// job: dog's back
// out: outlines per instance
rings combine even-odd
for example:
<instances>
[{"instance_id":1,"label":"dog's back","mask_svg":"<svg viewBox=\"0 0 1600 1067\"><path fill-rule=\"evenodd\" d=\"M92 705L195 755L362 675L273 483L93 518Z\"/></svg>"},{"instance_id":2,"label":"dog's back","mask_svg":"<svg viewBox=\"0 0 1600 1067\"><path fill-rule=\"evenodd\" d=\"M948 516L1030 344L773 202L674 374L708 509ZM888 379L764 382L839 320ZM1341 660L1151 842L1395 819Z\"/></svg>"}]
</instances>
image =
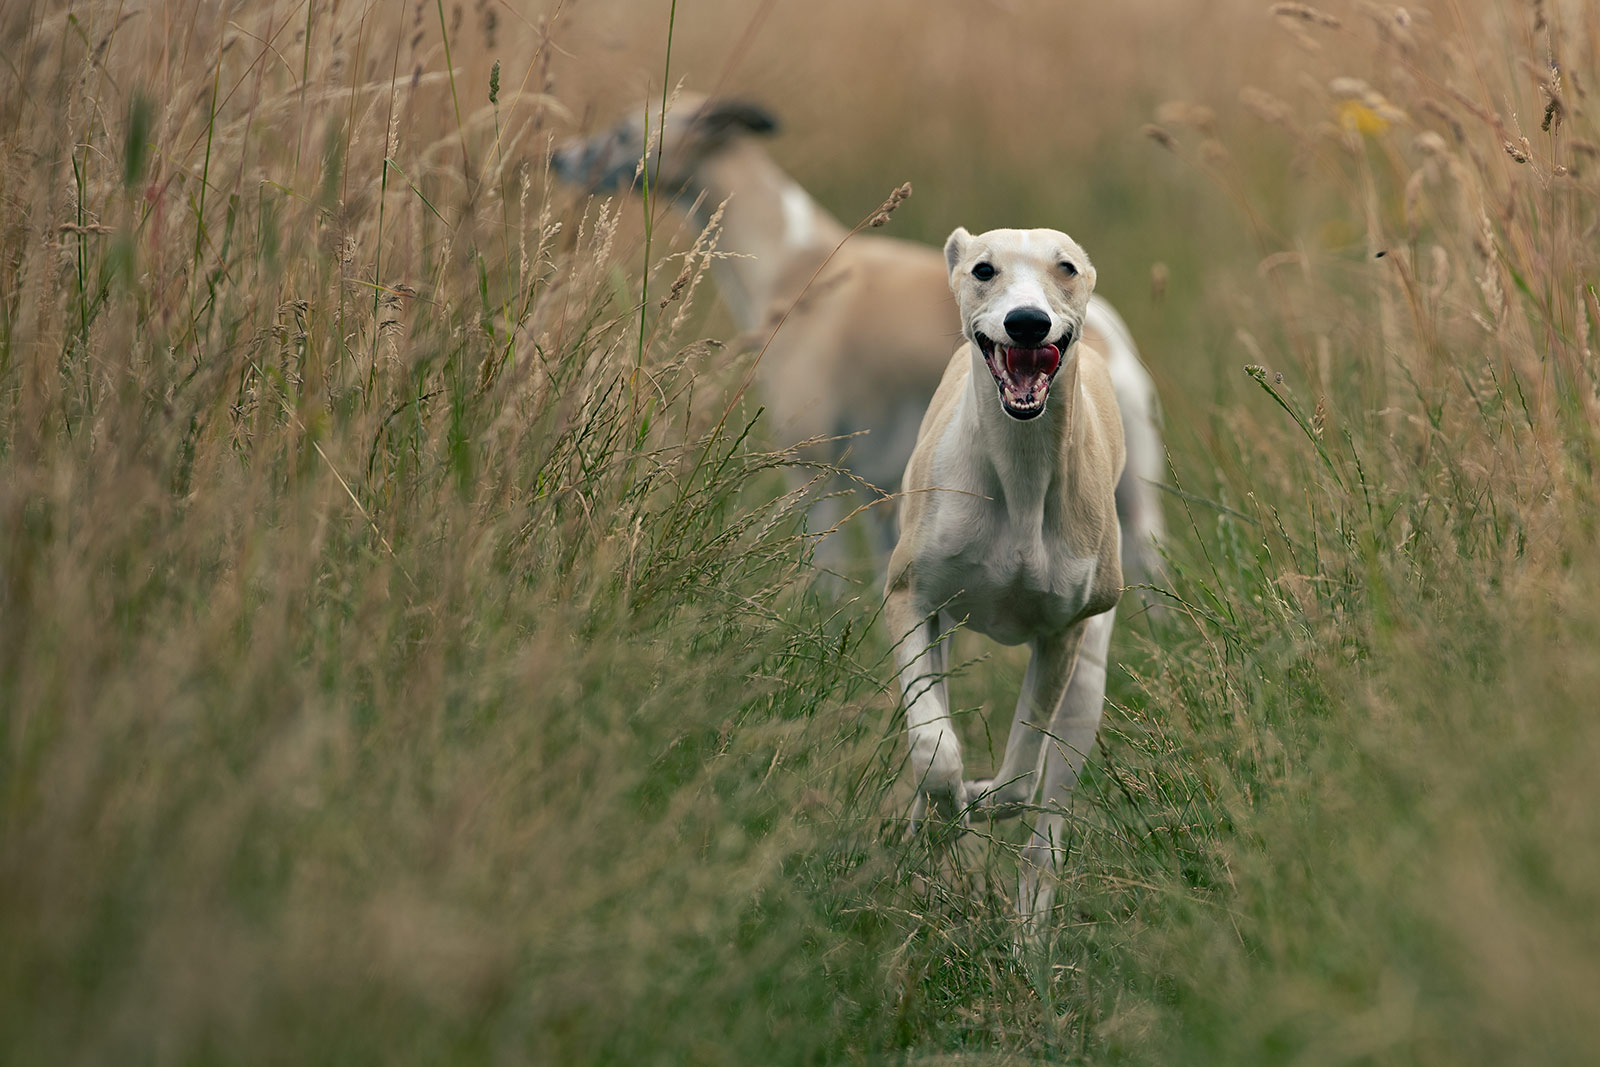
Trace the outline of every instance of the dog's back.
<instances>
[{"instance_id":1,"label":"dog's back","mask_svg":"<svg viewBox=\"0 0 1600 1067\"><path fill-rule=\"evenodd\" d=\"M916 428L943 371L945 358L960 340L959 321L938 251L907 241L858 234L841 247L807 290L815 266L790 272L790 291L776 301L767 316L772 326L788 313L762 360L759 376L775 432L783 439L796 440L869 431L846 442L851 470L886 493L895 490L915 442Z\"/></svg>"}]
</instances>

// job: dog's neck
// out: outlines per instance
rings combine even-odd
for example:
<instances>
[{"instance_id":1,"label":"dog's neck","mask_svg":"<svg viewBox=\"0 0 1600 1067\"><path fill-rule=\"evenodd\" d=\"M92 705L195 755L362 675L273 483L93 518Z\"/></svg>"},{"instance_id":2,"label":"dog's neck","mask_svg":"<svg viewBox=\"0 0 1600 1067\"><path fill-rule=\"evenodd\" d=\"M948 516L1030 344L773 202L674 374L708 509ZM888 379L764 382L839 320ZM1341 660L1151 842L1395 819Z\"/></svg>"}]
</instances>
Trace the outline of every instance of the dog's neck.
<instances>
[{"instance_id":1,"label":"dog's neck","mask_svg":"<svg viewBox=\"0 0 1600 1067\"><path fill-rule=\"evenodd\" d=\"M684 198L696 202L692 220L702 229L724 202L718 251L730 254L712 260L720 292L742 330L751 330L762 324L776 301L798 296L783 290L794 287L796 260L819 261L845 237L846 229L823 209L756 144L739 140L702 161Z\"/></svg>"},{"instance_id":2,"label":"dog's neck","mask_svg":"<svg viewBox=\"0 0 1600 1067\"><path fill-rule=\"evenodd\" d=\"M1080 405L1078 343L1069 348L1052 383L1044 412L1030 420L1017 420L1004 413L992 376L976 344L970 344L972 366L968 381L968 400L962 416L973 421L973 432L967 439L981 442L983 461L998 482L1007 514L1013 525L1043 527L1049 519L1043 514L1053 488L1059 493L1061 480L1073 477L1067 465L1078 451L1068 446L1077 434L1081 420L1075 417Z\"/></svg>"}]
</instances>

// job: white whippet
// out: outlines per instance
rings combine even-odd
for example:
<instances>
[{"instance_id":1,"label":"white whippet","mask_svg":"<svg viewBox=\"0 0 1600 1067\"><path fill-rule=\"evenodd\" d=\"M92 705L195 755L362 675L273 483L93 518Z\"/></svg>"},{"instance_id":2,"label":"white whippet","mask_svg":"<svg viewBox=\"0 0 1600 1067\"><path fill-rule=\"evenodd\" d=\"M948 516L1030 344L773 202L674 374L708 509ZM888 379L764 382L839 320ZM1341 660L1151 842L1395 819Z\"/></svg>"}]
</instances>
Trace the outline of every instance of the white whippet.
<instances>
[{"instance_id":1,"label":"white whippet","mask_svg":"<svg viewBox=\"0 0 1600 1067\"><path fill-rule=\"evenodd\" d=\"M1035 800L1041 809L1021 856L1019 911L1032 929L1050 905L1063 823L1062 811L1102 718L1109 642L1122 581L1114 490L1124 470L1123 430L1107 360L1083 339L1096 273L1084 251L1066 234L1052 230L996 230L974 236L958 228L945 245L945 260L967 342L954 353L923 420L898 501L901 532L888 569L886 620L895 641L917 791L912 819L921 820L930 805L965 822L970 810L1002 817ZM992 780L966 781L944 679L943 635L958 622L1007 645L1027 643L1032 650L1001 766Z\"/></svg>"},{"instance_id":2,"label":"white whippet","mask_svg":"<svg viewBox=\"0 0 1600 1067\"><path fill-rule=\"evenodd\" d=\"M740 328L763 340L794 305L758 367L759 387L776 435L789 442L870 431L844 443L851 471L875 486L890 489L898 482L916 439L918 424L962 328L937 248L867 233L851 237L807 290L807 283L848 232L773 161L756 139L777 129L774 117L759 106L735 100L712 100L684 93L672 103L660 132L659 153L651 149L652 188L694 211L694 222L703 228L725 202L719 250L735 254L712 263L719 290ZM1082 325L1086 339L1104 355L1126 426L1127 472L1116 487L1129 581L1153 578L1164 528L1158 489L1165 469L1155 390L1126 326L1108 303L1094 297ZM558 175L594 189L627 189L637 181L643 138L643 106L610 130L562 147L552 161Z\"/></svg>"}]
</instances>

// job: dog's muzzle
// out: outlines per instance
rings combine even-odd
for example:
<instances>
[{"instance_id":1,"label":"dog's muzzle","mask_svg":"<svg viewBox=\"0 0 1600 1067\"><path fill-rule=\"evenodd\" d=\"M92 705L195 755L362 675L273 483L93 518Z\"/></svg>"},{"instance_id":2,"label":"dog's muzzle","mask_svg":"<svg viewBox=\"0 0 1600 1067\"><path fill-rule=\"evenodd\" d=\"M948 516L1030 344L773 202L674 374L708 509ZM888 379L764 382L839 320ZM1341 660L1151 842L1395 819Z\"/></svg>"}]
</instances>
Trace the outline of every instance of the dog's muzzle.
<instances>
[{"instance_id":1,"label":"dog's muzzle","mask_svg":"<svg viewBox=\"0 0 1600 1067\"><path fill-rule=\"evenodd\" d=\"M975 332L975 340L996 383L1002 407L1010 417L1023 421L1035 418L1045 410L1050 385L1061 364L1064 354L1075 338L1070 330L1055 342L1036 347L1001 345L980 332Z\"/></svg>"},{"instance_id":2,"label":"dog's muzzle","mask_svg":"<svg viewBox=\"0 0 1600 1067\"><path fill-rule=\"evenodd\" d=\"M574 141L562 146L551 155L551 170L561 179L591 194L625 192L637 177L638 165L637 159L606 151L607 145L597 145L591 141Z\"/></svg>"}]
</instances>

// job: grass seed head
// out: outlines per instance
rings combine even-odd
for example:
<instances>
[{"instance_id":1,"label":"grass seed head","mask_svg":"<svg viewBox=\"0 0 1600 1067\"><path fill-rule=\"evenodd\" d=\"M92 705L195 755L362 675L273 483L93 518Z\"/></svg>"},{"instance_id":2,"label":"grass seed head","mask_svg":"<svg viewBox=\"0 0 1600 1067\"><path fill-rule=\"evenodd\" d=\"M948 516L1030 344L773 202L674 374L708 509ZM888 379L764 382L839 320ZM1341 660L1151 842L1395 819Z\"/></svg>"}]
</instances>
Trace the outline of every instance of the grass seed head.
<instances>
[{"instance_id":1,"label":"grass seed head","mask_svg":"<svg viewBox=\"0 0 1600 1067\"><path fill-rule=\"evenodd\" d=\"M1146 124L1141 127L1141 133L1146 137L1167 150L1176 152L1178 147L1176 140L1168 130L1161 126L1154 124Z\"/></svg>"},{"instance_id":2,"label":"grass seed head","mask_svg":"<svg viewBox=\"0 0 1600 1067\"><path fill-rule=\"evenodd\" d=\"M1296 20L1327 28L1339 28L1343 24L1338 17L1306 4L1298 3L1275 3L1269 9L1269 13L1280 18Z\"/></svg>"},{"instance_id":3,"label":"grass seed head","mask_svg":"<svg viewBox=\"0 0 1600 1067\"><path fill-rule=\"evenodd\" d=\"M1287 127L1292 125L1294 110L1288 103L1267 91L1251 86L1245 86L1239 90L1238 98L1244 107L1264 121L1277 125Z\"/></svg>"},{"instance_id":4,"label":"grass seed head","mask_svg":"<svg viewBox=\"0 0 1600 1067\"><path fill-rule=\"evenodd\" d=\"M1216 113L1212 108L1185 100L1172 100L1162 103L1156 110L1156 121L1164 126L1177 125L1188 126L1207 134L1214 134L1216 126Z\"/></svg>"},{"instance_id":5,"label":"grass seed head","mask_svg":"<svg viewBox=\"0 0 1600 1067\"><path fill-rule=\"evenodd\" d=\"M893 213L912 193L912 184L908 181L897 187L872 215L868 218L868 225L875 228L880 227L888 223Z\"/></svg>"}]
</instances>

